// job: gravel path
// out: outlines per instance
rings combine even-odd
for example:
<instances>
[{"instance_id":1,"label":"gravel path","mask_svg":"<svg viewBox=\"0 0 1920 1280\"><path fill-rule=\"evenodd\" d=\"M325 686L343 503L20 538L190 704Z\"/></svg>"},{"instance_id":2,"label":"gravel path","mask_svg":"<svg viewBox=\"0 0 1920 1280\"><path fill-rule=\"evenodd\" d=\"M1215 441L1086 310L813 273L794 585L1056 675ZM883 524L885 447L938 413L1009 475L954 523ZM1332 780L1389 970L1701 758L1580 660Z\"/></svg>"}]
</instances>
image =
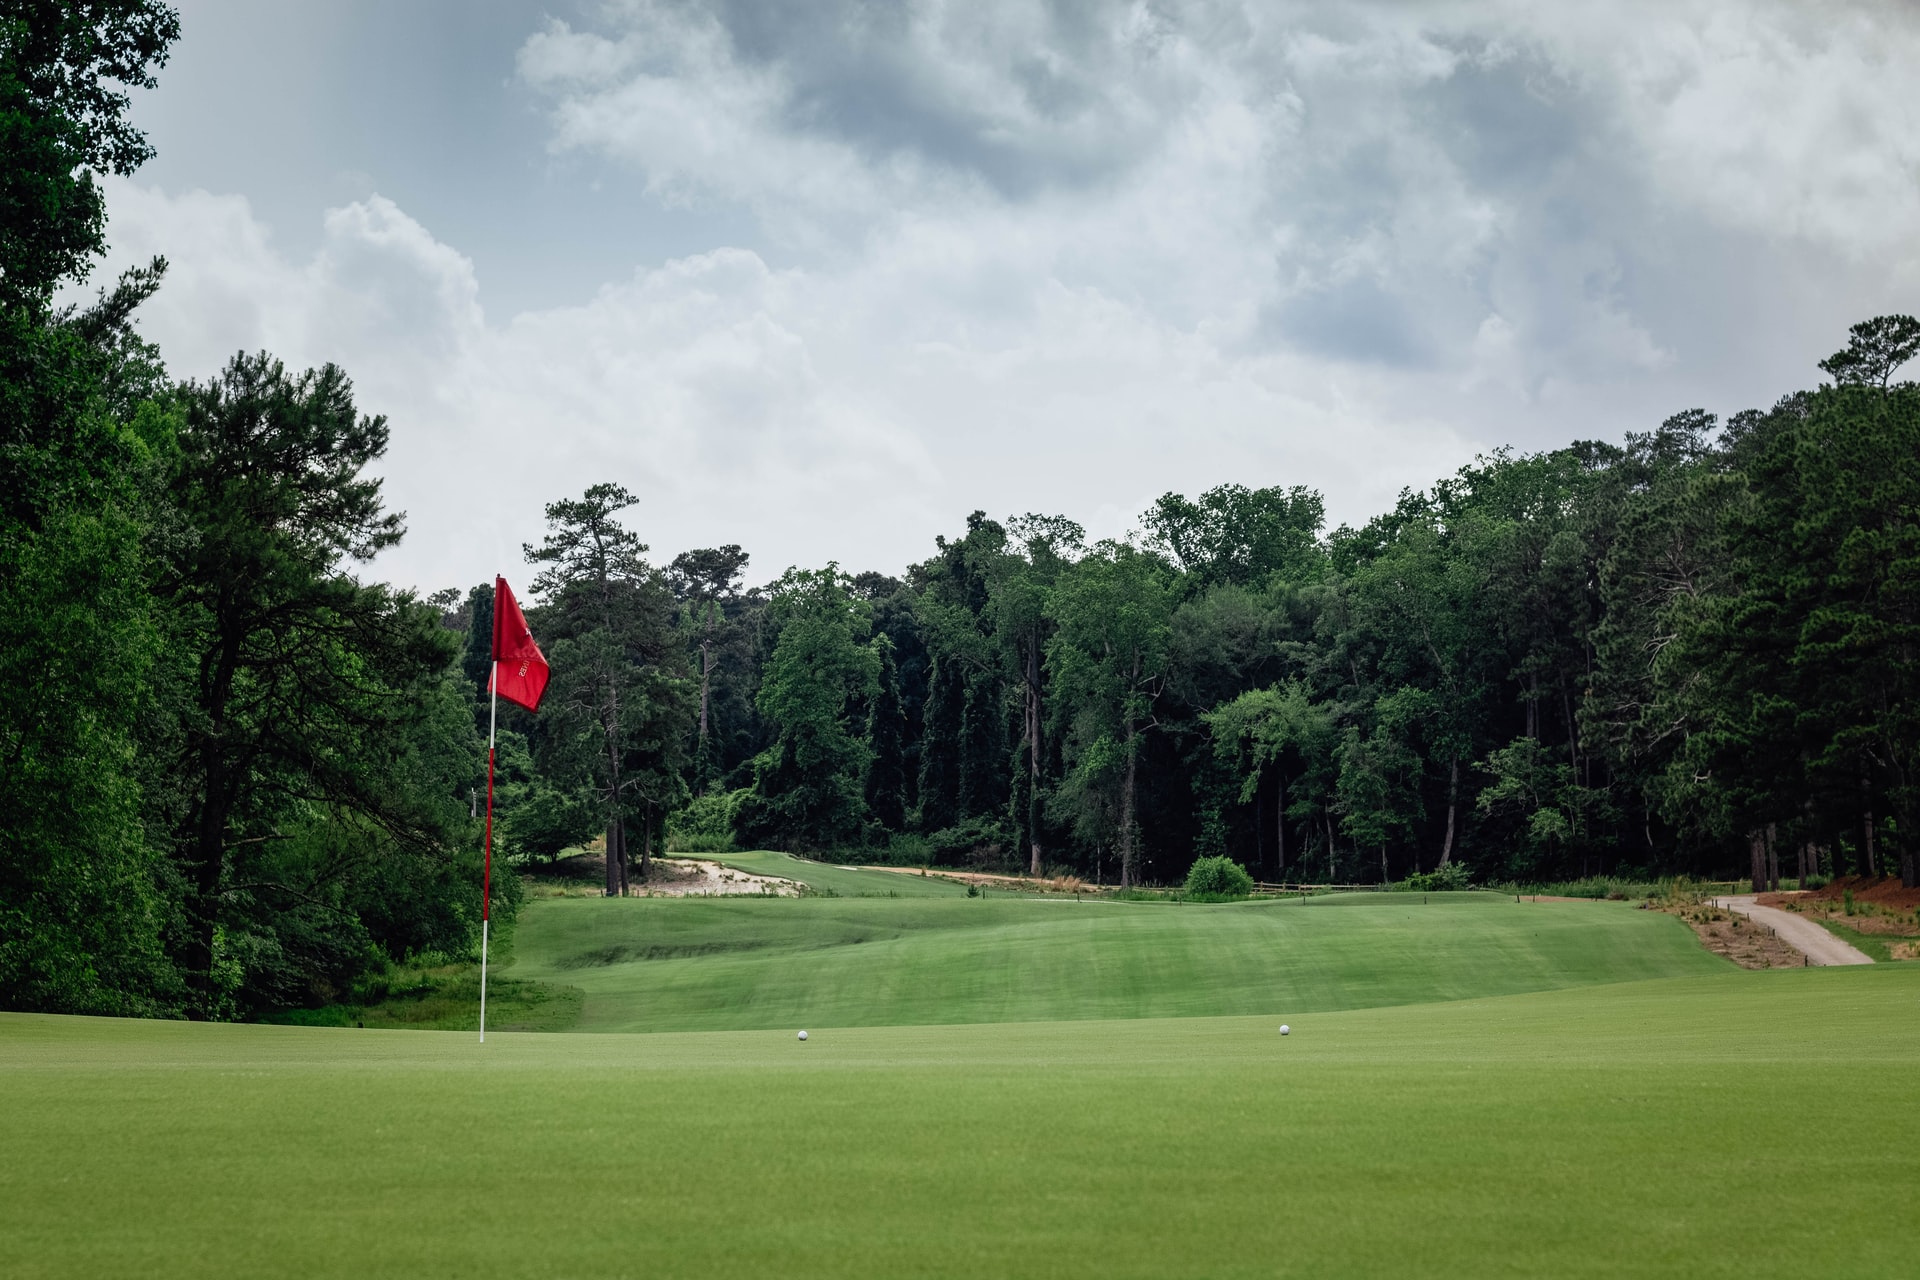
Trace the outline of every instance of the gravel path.
<instances>
[{"instance_id":1,"label":"gravel path","mask_svg":"<svg viewBox=\"0 0 1920 1280\"><path fill-rule=\"evenodd\" d=\"M1717 897L1714 902L1721 908L1741 915L1773 929L1779 937L1807 955L1814 966L1826 966L1872 964L1871 958L1812 921L1779 909L1757 905L1755 895Z\"/></svg>"}]
</instances>

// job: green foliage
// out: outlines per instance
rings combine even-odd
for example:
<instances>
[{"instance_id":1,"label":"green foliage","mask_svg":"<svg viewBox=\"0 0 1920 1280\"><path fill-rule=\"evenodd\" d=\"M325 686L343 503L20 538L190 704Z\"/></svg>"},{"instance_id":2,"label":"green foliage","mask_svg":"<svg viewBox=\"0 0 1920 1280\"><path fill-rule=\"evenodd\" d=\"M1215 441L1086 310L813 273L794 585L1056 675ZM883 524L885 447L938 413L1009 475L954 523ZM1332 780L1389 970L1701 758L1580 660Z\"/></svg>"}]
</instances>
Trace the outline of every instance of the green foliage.
<instances>
[{"instance_id":1,"label":"green foliage","mask_svg":"<svg viewBox=\"0 0 1920 1280\"><path fill-rule=\"evenodd\" d=\"M1403 890L1418 892L1461 891L1472 888L1472 878L1469 870L1463 863L1452 861L1429 872L1415 872L1394 886Z\"/></svg>"},{"instance_id":2,"label":"green foliage","mask_svg":"<svg viewBox=\"0 0 1920 1280\"><path fill-rule=\"evenodd\" d=\"M881 659L869 640L870 608L850 592L848 578L832 565L821 571L789 570L774 587L767 617L779 636L764 671L757 704L776 734L773 744L755 760L755 794L737 811L736 828L743 844L803 850L825 849L862 842L866 826L865 776L871 760L860 709L876 692Z\"/></svg>"},{"instance_id":3,"label":"green foliage","mask_svg":"<svg viewBox=\"0 0 1920 1280\"><path fill-rule=\"evenodd\" d=\"M686 799L687 723L696 704L696 685L688 677L683 637L678 630L676 602L665 575L645 562L646 545L619 520L639 499L618 484L591 485L580 498L547 504L548 533L540 545L524 548L529 562L546 566L532 584L544 601L530 622L547 640L552 676L542 713L544 730L539 755L543 771L564 793L592 793L608 841L607 892L624 893L628 886L630 831L639 827L643 873L655 824Z\"/></svg>"},{"instance_id":4,"label":"green foliage","mask_svg":"<svg viewBox=\"0 0 1920 1280\"><path fill-rule=\"evenodd\" d=\"M1188 896L1197 900L1230 899L1243 898L1251 894L1254 882L1246 870L1240 864L1225 856L1197 858L1189 870L1185 882L1185 890Z\"/></svg>"},{"instance_id":5,"label":"green foliage","mask_svg":"<svg viewBox=\"0 0 1920 1280\"><path fill-rule=\"evenodd\" d=\"M911 846L922 853L923 859L935 865L985 867L1003 867L1015 854L1012 838L1004 822L988 816L978 816L925 836Z\"/></svg>"},{"instance_id":6,"label":"green foliage","mask_svg":"<svg viewBox=\"0 0 1920 1280\"><path fill-rule=\"evenodd\" d=\"M0 168L0 315L43 309L60 282L85 278L92 259L104 250L105 200L94 179L97 173L130 174L153 154L144 136L126 118L129 88L154 88L153 70L163 65L180 28L174 10L150 0L116 0L80 5L51 0L30 0L0 9L0 152L7 160Z\"/></svg>"},{"instance_id":7,"label":"green foliage","mask_svg":"<svg viewBox=\"0 0 1920 1280\"><path fill-rule=\"evenodd\" d=\"M1317 540L1325 521L1322 495L1304 486L1250 490L1236 483L1213 488L1194 502L1172 492L1161 497L1142 520L1154 548L1179 565L1196 587L1223 583L1258 584L1277 576L1295 584L1316 576L1320 560Z\"/></svg>"},{"instance_id":8,"label":"green foliage","mask_svg":"<svg viewBox=\"0 0 1920 1280\"><path fill-rule=\"evenodd\" d=\"M751 801L752 788L741 788L730 792L710 793L693 797L685 807L668 817L666 826L668 850L678 852L730 852L735 848L734 835L742 808Z\"/></svg>"}]
</instances>

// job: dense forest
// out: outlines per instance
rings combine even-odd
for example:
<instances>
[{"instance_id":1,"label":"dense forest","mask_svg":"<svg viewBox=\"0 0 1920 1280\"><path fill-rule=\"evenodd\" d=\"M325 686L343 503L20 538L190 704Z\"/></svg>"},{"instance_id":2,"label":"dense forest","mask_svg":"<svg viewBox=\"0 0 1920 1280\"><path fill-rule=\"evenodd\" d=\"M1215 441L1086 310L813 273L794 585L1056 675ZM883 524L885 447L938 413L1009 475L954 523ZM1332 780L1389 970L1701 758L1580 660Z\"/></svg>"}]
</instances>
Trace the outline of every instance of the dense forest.
<instances>
[{"instance_id":1,"label":"dense forest","mask_svg":"<svg viewBox=\"0 0 1920 1280\"><path fill-rule=\"evenodd\" d=\"M629 491L610 481L553 501L523 567L554 680L538 717L502 707L498 853L524 863L604 838L609 893L627 892L662 848L770 847L916 864L993 866L1129 886L1179 880L1196 857L1225 854L1270 882L1538 882L1601 874L1896 874L1915 884L1920 763L1920 386L1894 377L1920 347L1920 322L1898 315L1857 324L1814 387L1724 420L1692 410L1622 440L1484 457L1360 527L1329 528L1312 488L1237 484L1159 499L1128 538L1091 542L1068 516L973 514L902 574L793 567L757 587L738 545L650 560ZM126 274L81 308L56 305L105 250L105 208L94 174L132 172L150 152L127 116L127 88L150 84L178 30L169 9L137 0L80 6L46 2L0 8L0 697L0 1006L226 1019L331 999L370 969L425 954L463 955L476 943L492 586L420 594L368 580L367 564L406 534L371 474L390 437L338 367L291 371L267 353L242 354L206 380L176 380L133 323L140 303L164 285L164 260Z\"/></svg>"}]
</instances>

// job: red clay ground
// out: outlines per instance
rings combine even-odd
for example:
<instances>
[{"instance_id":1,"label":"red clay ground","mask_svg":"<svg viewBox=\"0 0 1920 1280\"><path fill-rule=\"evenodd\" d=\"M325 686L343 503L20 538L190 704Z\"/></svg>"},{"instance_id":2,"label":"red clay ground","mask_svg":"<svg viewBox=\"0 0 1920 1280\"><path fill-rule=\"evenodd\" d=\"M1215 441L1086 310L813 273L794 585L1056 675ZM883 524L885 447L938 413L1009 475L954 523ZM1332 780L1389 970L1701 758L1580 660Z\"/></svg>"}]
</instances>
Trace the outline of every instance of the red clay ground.
<instances>
[{"instance_id":1,"label":"red clay ground","mask_svg":"<svg viewBox=\"0 0 1920 1280\"><path fill-rule=\"evenodd\" d=\"M1843 902L1849 890L1855 903L1870 903L1884 910L1909 913L1920 909L1920 888L1904 888L1897 877L1841 877L1818 890L1795 894L1769 894L1758 897L1759 905L1785 906L1788 901L1822 901Z\"/></svg>"},{"instance_id":2,"label":"red clay ground","mask_svg":"<svg viewBox=\"0 0 1920 1280\"><path fill-rule=\"evenodd\" d=\"M1800 914L1828 919L1858 934L1893 938L1920 939L1920 889L1905 889L1896 878L1868 879L1848 876L1817 891L1761 895L1757 900L1759 905L1772 906ZM1892 943L1894 959L1920 959L1920 945ZM1851 911L1845 906L1849 889L1852 893Z\"/></svg>"}]
</instances>

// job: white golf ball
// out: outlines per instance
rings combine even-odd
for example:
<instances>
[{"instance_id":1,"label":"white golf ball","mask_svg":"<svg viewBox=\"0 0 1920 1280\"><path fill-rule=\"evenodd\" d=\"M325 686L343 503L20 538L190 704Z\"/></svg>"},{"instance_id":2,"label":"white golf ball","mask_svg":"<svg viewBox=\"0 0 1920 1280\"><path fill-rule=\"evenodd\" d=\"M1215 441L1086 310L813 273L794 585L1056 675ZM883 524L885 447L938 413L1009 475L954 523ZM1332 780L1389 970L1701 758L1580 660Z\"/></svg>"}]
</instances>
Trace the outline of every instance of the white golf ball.
<instances>
[{"instance_id":1,"label":"white golf ball","mask_svg":"<svg viewBox=\"0 0 1920 1280\"><path fill-rule=\"evenodd\" d=\"M1290 1028L1287 1024L1282 1024L1279 1029L1280 1035L1286 1035L1290 1034Z\"/></svg>"},{"instance_id":2,"label":"white golf ball","mask_svg":"<svg viewBox=\"0 0 1920 1280\"><path fill-rule=\"evenodd\" d=\"M798 1039L805 1042L808 1038L808 1033L805 1029L798 1032Z\"/></svg>"}]
</instances>

